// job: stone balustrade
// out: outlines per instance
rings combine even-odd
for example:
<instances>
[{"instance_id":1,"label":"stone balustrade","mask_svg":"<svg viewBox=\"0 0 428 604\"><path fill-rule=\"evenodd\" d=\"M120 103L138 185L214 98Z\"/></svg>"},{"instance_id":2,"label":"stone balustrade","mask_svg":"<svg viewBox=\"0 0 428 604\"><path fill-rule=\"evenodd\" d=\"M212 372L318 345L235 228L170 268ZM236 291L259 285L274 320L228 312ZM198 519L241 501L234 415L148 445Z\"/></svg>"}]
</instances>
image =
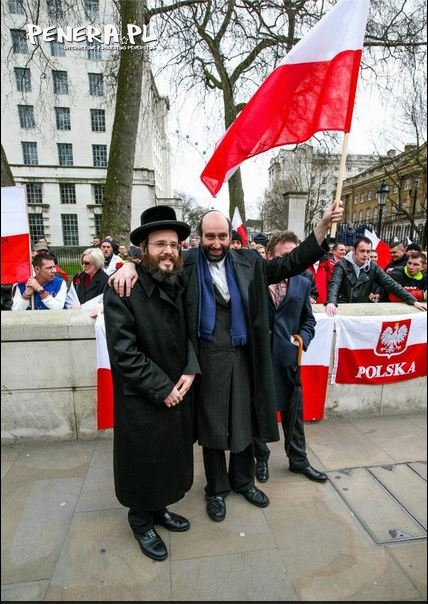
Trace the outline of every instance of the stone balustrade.
<instances>
[{"instance_id":1,"label":"stone balustrade","mask_svg":"<svg viewBox=\"0 0 428 604\"><path fill-rule=\"evenodd\" d=\"M46 311L1 312L2 392L2 444L11 444L16 442L93 439L101 437L110 431L96 431L96 348L94 322L86 310L76 310ZM324 418L351 415L379 415L412 413L426 408L426 377L386 385L356 385L328 384ZM421 312L402 303L340 305L338 315L393 315ZM314 305L314 313L324 313L323 305Z\"/></svg>"}]
</instances>

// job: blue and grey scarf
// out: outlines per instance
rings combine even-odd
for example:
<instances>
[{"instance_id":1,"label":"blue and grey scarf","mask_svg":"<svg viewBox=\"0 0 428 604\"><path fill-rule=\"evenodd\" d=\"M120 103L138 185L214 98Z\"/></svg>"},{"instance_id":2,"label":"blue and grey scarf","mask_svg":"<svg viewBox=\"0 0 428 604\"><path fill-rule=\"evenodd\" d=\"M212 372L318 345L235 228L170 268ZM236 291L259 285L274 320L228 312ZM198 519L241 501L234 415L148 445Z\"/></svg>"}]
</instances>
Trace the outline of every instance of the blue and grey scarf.
<instances>
[{"instance_id":1,"label":"blue and grey scarf","mask_svg":"<svg viewBox=\"0 0 428 604\"><path fill-rule=\"evenodd\" d=\"M200 246L197 252L197 266L199 286L198 331L198 336L202 339L209 341L213 341L213 335L216 317L216 309L214 287L212 277L207 260ZM241 297L236 280L235 274L230 255L228 252L225 258L226 277L229 290L232 315L230 334L231 333L232 346L246 345L247 341L247 329L244 310Z\"/></svg>"}]
</instances>

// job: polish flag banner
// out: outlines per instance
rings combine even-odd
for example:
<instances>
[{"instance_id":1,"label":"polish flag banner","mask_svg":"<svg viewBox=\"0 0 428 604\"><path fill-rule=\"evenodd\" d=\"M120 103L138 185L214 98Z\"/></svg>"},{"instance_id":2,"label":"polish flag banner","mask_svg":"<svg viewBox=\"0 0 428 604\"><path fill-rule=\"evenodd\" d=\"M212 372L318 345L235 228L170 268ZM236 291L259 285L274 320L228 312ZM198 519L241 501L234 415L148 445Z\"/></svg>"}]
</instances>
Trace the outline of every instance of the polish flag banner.
<instances>
[{"instance_id":1,"label":"polish flag banner","mask_svg":"<svg viewBox=\"0 0 428 604\"><path fill-rule=\"evenodd\" d=\"M392 258L389 245L384 241L379 238L375 233L365 229L364 236L370 239L372 243L372 249L376 251L378 255L378 259L377 264L383 269L391 262Z\"/></svg>"},{"instance_id":2,"label":"polish flag banner","mask_svg":"<svg viewBox=\"0 0 428 604\"><path fill-rule=\"evenodd\" d=\"M319 315L315 314L316 322L315 335L307 349L302 355L301 366L301 374L303 405L303 417L304 421L318 421L323 418L328 384L328 377L330 362L330 355L332 346L334 329L334 321L326 315Z\"/></svg>"},{"instance_id":3,"label":"polish flag banner","mask_svg":"<svg viewBox=\"0 0 428 604\"><path fill-rule=\"evenodd\" d=\"M242 245L245 246L248 244L248 237L246 228L241 218L240 213L238 207L235 208L232 220L232 226L233 230L237 231L241 237L242 241Z\"/></svg>"},{"instance_id":4,"label":"polish flag banner","mask_svg":"<svg viewBox=\"0 0 428 604\"><path fill-rule=\"evenodd\" d=\"M292 50L265 80L219 141L212 156L201 174L201 180L214 196L245 160L278 146L305 142L318 131L337 131L350 132L353 111L369 5L369 0L340 0Z\"/></svg>"},{"instance_id":5,"label":"polish flag banner","mask_svg":"<svg viewBox=\"0 0 428 604\"><path fill-rule=\"evenodd\" d=\"M96 346L97 358L97 429L100 430L114 428L114 396L112 375L107 346L105 330L104 314L101 311L97 316L95 323Z\"/></svg>"},{"instance_id":6,"label":"polish flag banner","mask_svg":"<svg viewBox=\"0 0 428 604\"><path fill-rule=\"evenodd\" d=\"M335 319L336 327L336 340L332 378L332 383L355 384L387 384L427 376L427 314L423 312L413 314L388 316L370 316L366 317L356 316L346 317L337 315Z\"/></svg>"},{"instance_id":7,"label":"polish flag banner","mask_svg":"<svg viewBox=\"0 0 428 604\"><path fill-rule=\"evenodd\" d=\"M12 284L18 282L27 281L28 277L32 274L31 257L31 247L25 188L22 185L13 187L1 187L1 284Z\"/></svg>"}]
</instances>

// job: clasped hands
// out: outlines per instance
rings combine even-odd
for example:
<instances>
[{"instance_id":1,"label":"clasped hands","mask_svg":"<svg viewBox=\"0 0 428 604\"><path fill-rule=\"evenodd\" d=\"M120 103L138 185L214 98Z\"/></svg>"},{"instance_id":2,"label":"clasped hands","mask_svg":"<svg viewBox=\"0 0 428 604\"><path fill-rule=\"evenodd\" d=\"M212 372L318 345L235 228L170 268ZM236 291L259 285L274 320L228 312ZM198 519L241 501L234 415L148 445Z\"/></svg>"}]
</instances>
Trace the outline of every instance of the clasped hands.
<instances>
[{"instance_id":1,"label":"clasped hands","mask_svg":"<svg viewBox=\"0 0 428 604\"><path fill-rule=\"evenodd\" d=\"M182 375L170 393L164 400L165 405L168 407L176 406L181 402L189 390L195 378L195 374L186 374Z\"/></svg>"}]
</instances>

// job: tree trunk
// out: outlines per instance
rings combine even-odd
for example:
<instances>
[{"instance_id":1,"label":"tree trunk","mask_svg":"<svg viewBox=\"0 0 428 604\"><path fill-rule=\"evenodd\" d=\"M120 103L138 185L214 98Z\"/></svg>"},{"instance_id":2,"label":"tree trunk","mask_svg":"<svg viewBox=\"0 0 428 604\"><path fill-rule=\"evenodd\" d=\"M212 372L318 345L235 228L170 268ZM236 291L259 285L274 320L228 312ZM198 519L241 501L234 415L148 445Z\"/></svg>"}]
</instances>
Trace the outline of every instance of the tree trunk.
<instances>
[{"instance_id":1,"label":"tree trunk","mask_svg":"<svg viewBox=\"0 0 428 604\"><path fill-rule=\"evenodd\" d=\"M245 224L246 218L244 192L242 182L241 170L239 168L228 181L229 197L229 215L232 219L235 208L237 206L242 220ZM236 118L237 114L232 92L229 86L223 86L223 94L225 113L225 129L226 131Z\"/></svg>"},{"instance_id":2,"label":"tree trunk","mask_svg":"<svg viewBox=\"0 0 428 604\"><path fill-rule=\"evenodd\" d=\"M101 229L103 236L110 233L115 241L128 243L131 226L132 189L136 146L141 105L144 64L144 50L136 50L131 46L127 49L121 49L116 96L116 103L110 148L102 213ZM126 36L126 24L136 24L143 30L146 2L139 0L121 0L120 9L122 28L122 36ZM142 47L144 43L136 37L136 45Z\"/></svg>"},{"instance_id":3,"label":"tree trunk","mask_svg":"<svg viewBox=\"0 0 428 604\"><path fill-rule=\"evenodd\" d=\"M15 182L6 154L4 150L3 145L1 145L1 187L11 186L15 186Z\"/></svg>"}]
</instances>

